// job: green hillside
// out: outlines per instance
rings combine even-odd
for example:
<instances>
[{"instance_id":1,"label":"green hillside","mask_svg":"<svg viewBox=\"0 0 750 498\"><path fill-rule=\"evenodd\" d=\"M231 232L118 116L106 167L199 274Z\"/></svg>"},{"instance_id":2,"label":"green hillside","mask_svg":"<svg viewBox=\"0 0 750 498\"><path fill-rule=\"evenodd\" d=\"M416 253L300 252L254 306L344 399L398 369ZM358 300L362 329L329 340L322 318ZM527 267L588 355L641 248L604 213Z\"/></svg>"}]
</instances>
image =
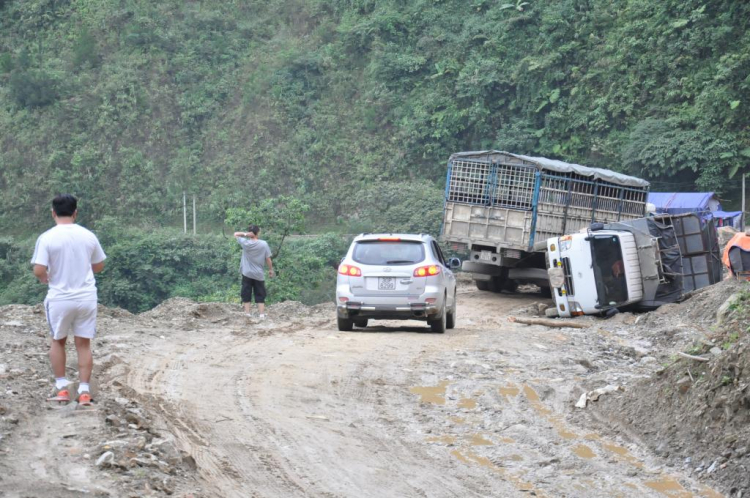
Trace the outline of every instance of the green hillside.
<instances>
[{"instance_id":1,"label":"green hillside","mask_svg":"<svg viewBox=\"0 0 750 498\"><path fill-rule=\"evenodd\" d=\"M197 195L201 220L220 224L229 207L246 207L259 199L287 193L306 200L311 221L327 224L400 215L398 205L416 194L428 206L439 206L446 159L452 151L492 147L618 169L657 180L656 189L717 189L732 198L737 171L750 161L750 31L750 4L740 1L559 0L510 4L483 0L367 1L363 0L165 1L113 0L0 0L0 221L5 229L22 230L46 226L49 196L65 190L80 195L89 224L105 215L144 218L155 224L181 224L182 191Z\"/></svg>"},{"instance_id":2,"label":"green hillside","mask_svg":"<svg viewBox=\"0 0 750 498\"><path fill-rule=\"evenodd\" d=\"M101 301L140 312L173 295L203 300L237 300L237 246L220 232L244 227L250 216L259 215L275 250L282 239L278 223L322 235L290 241L275 263L280 275L270 286L271 300L298 299L311 303L330 299L336 266L347 240L331 234L374 230L439 231L446 160L452 151L494 148L611 168L651 179L655 190L718 190L728 208L738 208L739 174L750 171L750 3L744 1L646 0L561 0L508 2L481 0L236 0L232 1L56 0L0 0L0 303L37 303L45 293L27 269L35 235L50 226L49 201L55 193L70 192L80 197L81 222L97 231L112 259L99 281ZM197 199L199 237L181 235L183 191Z\"/></svg>"}]
</instances>

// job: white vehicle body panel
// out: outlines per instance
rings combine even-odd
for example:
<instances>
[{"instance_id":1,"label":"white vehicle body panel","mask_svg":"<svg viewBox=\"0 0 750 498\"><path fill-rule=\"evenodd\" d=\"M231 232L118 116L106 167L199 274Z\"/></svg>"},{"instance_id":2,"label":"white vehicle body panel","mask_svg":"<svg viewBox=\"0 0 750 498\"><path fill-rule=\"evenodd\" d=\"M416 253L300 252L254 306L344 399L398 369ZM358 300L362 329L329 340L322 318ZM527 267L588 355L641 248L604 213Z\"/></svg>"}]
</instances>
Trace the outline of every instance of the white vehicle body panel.
<instances>
[{"instance_id":1,"label":"white vehicle body panel","mask_svg":"<svg viewBox=\"0 0 750 498\"><path fill-rule=\"evenodd\" d=\"M574 314L598 314L613 305L599 302L598 284L594 269L593 254L589 237L617 237L622 254L624 274L624 282L627 288L627 299L616 304L616 306L624 306L643 299L643 287L638 256L638 249L632 233L617 231L598 231L591 233L578 233L561 237L555 237L547 240L548 261L550 270L557 269L562 271L565 277L561 286L552 288L552 293L559 316L568 318Z\"/></svg>"}]
</instances>

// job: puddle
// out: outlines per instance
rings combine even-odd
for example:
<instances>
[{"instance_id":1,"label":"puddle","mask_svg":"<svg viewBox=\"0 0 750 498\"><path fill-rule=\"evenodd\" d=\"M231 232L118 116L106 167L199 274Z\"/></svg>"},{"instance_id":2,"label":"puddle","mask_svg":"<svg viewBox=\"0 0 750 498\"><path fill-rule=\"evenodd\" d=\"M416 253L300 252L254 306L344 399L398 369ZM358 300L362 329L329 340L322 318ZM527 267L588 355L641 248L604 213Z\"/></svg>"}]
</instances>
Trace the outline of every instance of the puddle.
<instances>
[{"instance_id":1,"label":"puddle","mask_svg":"<svg viewBox=\"0 0 750 498\"><path fill-rule=\"evenodd\" d=\"M473 446L490 446L494 444L490 441L486 439L481 435L480 434L476 434L471 437L470 444Z\"/></svg>"},{"instance_id":2,"label":"puddle","mask_svg":"<svg viewBox=\"0 0 750 498\"><path fill-rule=\"evenodd\" d=\"M443 436L434 436L426 438L426 442L435 443L440 443L444 444L449 445L455 444L456 438L455 436L450 436L447 435Z\"/></svg>"},{"instance_id":3,"label":"puddle","mask_svg":"<svg viewBox=\"0 0 750 498\"><path fill-rule=\"evenodd\" d=\"M638 468L644 468L644 464L638 459L634 456L625 448L615 444L609 443L603 443L602 445L604 449L616 455L635 467Z\"/></svg>"},{"instance_id":4,"label":"puddle","mask_svg":"<svg viewBox=\"0 0 750 498\"><path fill-rule=\"evenodd\" d=\"M446 403L445 396L446 390L449 383L448 381L442 381L436 386L419 386L410 388L410 392L421 396L420 403L431 403L440 405L444 405Z\"/></svg>"},{"instance_id":5,"label":"puddle","mask_svg":"<svg viewBox=\"0 0 750 498\"><path fill-rule=\"evenodd\" d=\"M460 408L473 409L477 407L477 402L474 400L470 398L464 398L459 401L458 406Z\"/></svg>"},{"instance_id":6,"label":"puddle","mask_svg":"<svg viewBox=\"0 0 750 498\"><path fill-rule=\"evenodd\" d=\"M506 387L500 387L499 389L499 393L504 396L514 397L518 395L520 392L519 388L511 385L510 385Z\"/></svg>"},{"instance_id":7,"label":"puddle","mask_svg":"<svg viewBox=\"0 0 750 498\"><path fill-rule=\"evenodd\" d=\"M497 467L488 459L467 451L465 456L459 450L454 450L450 453L454 456L459 460L467 464L476 463L484 467L494 469L492 470L497 470Z\"/></svg>"},{"instance_id":8,"label":"puddle","mask_svg":"<svg viewBox=\"0 0 750 498\"><path fill-rule=\"evenodd\" d=\"M692 498L693 494L683 488L677 481L670 477L665 477L665 478L655 481L644 482L645 486L654 490L671 498Z\"/></svg>"},{"instance_id":9,"label":"puddle","mask_svg":"<svg viewBox=\"0 0 750 498\"><path fill-rule=\"evenodd\" d=\"M596 456L594 452L588 446L584 445L579 445L573 448L573 452L578 456L585 459L590 459Z\"/></svg>"}]
</instances>

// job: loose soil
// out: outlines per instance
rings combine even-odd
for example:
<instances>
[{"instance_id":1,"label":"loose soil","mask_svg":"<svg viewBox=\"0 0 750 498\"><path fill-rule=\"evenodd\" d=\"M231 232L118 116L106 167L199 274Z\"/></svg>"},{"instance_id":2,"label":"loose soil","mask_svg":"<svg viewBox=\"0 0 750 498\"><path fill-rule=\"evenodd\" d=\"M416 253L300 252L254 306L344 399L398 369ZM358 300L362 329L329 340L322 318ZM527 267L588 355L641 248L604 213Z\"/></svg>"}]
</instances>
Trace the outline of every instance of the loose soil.
<instances>
[{"instance_id":1,"label":"loose soil","mask_svg":"<svg viewBox=\"0 0 750 498\"><path fill-rule=\"evenodd\" d=\"M715 441L679 443L696 464L686 468L675 444L688 434L655 427L648 434L636 408L669 405L658 389L643 387L675 381L675 352L689 349L698 340L711 341L711 321L701 322L697 306L714 307L699 295L676 307L649 314L620 314L609 320L584 317L588 329L554 328L509 323L508 316L537 315L545 300L535 293L499 294L476 291L465 281L459 291L458 326L444 334L431 334L423 322L373 321L369 327L346 333L337 331L333 304L308 307L295 302L270 306L266 321L246 317L237 306L173 299L140 316L101 307L95 351L95 406L89 409L49 406L45 399L52 389L47 356L47 328L42 307L8 306L0 309L0 494L7 497L60 496L302 497L397 496L412 497L577 496L720 496L741 484L741 426L732 426L737 436L732 455L710 472L694 470L705 456L697 448L719 449ZM624 390L605 394L582 410L573 406L583 393L610 385ZM747 370L739 348L736 361L727 359L721 369ZM729 395L725 403L747 417L747 407ZM684 411L679 428L693 424L692 411ZM69 346L70 377L75 377L75 351ZM712 420L718 426L729 426L728 419Z\"/></svg>"}]
</instances>

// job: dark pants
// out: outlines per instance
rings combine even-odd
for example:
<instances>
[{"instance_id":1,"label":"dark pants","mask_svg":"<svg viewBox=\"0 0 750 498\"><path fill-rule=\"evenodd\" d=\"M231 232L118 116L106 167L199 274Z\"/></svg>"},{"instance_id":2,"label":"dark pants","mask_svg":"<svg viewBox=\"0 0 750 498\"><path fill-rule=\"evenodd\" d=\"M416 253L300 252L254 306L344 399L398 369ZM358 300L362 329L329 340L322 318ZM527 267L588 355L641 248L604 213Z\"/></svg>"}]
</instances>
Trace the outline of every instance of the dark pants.
<instances>
[{"instance_id":1,"label":"dark pants","mask_svg":"<svg viewBox=\"0 0 750 498\"><path fill-rule=\"evenodd\" d=\"M242 303L248 303L252 302L253 294L255 297L255 302L258 304L264 304L266 295L265 282L261 280L257 280L249 278L243 275L242 277L241 296Z\"/></svg>"}]
</instances>

